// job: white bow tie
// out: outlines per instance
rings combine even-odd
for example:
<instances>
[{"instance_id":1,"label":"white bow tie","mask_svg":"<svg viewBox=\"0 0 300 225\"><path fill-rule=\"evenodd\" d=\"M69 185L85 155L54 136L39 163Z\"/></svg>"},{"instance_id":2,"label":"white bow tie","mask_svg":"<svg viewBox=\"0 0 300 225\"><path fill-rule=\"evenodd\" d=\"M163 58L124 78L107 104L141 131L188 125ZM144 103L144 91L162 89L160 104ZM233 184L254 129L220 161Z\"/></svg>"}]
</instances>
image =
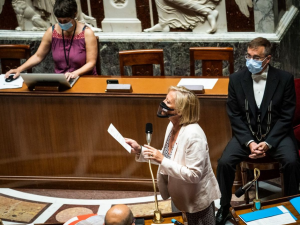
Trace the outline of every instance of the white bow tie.
<instances>
[{"instance_id":1,"label":"white bow tie","mask_svg":"<svg viewBox=\"0 0 300 225\"><path fill-rule=\"evenodd\" d=\"M251 75L253 80L257 82L261 80L266 80L267 78L267 74L265 73L258 75Z\"/></svg>"}]
</instances>

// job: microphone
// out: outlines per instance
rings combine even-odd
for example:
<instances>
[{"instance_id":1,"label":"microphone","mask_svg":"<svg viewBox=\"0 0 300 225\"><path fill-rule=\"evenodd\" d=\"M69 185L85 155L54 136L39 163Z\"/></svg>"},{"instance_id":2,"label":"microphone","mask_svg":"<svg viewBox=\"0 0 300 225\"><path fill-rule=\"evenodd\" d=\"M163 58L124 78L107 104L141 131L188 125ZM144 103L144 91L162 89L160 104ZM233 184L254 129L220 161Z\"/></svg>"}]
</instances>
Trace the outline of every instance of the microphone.
<instances>
[{"instance_id":1,"label":"microphone","mask_svg":"<svg viewBox=\"0 0 300 225\"><path fill-rule=\"evenodd\" d=\"M239 198L240 197L244 194L245 194L246 190L247 192L253 184L257 179L255 179L251 181L246 184L242 187L241 187L235 192L235 196Z\"/></svg>"},{"instance_id":2,"label":"microphone","mask_svg":"<svg viewBox=\"0 0 300 225\"><path fill-rule=\"evenodd\" d=\"M152 123L147 123L146 126L146 140L148 145L150 145L152 137L153 127L152 128Z\"/></svg>"},{"instance_id":3,"label":"microphone","mask_svg":"<svg viewBox=\"0 0 300 225\"><path fill-rule=\"evenodd\" d=\"M171 222L177 225L185 225L175 219L172 219Z\"/></svg>"}]
</instances>

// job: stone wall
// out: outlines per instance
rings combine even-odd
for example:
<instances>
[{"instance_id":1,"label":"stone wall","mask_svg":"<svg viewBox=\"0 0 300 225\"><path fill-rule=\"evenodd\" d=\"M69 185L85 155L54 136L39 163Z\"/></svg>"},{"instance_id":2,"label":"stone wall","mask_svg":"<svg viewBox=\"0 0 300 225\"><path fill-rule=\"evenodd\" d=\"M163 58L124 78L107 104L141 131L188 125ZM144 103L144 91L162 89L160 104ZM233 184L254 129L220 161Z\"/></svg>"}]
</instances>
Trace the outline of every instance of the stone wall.
<instances>
[{"instance_id":1,"label":"stone wall","mask_svg":"<svg viewBox=\"0 0 300 225\"><path fill-rule=\"evenodd\" d=\"M289 29L280 43L280 54L281 68L293 74L296 78L300 78L300 42L299 44L300 38L300 12ZM298 0L293 0L293 5L300 9L300 1Z\"/></svg>"}]
</instances>

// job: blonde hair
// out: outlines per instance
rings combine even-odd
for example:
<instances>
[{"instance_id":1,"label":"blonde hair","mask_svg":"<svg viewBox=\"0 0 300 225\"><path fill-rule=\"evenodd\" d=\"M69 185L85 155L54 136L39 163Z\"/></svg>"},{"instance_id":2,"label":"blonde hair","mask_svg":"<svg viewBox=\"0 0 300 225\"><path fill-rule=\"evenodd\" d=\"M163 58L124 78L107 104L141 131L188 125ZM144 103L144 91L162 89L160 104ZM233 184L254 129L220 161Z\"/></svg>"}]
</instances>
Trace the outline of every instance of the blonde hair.
<instances>
[{"instance_id":1,"label":"blonde hair","mask_svg":"<svg viewBox=\"0 0 300 225\"><path fill-rule=\"evenodd\" d=\"M186 125L198 122L200 117L200 104L198 99L196 95L185 87L180 87L170 86L168 92L173 91L177 92L176 93L175 105L175 109L178 115L181 115L180 124L181 125Z\"/></svg>"}]
</instances>

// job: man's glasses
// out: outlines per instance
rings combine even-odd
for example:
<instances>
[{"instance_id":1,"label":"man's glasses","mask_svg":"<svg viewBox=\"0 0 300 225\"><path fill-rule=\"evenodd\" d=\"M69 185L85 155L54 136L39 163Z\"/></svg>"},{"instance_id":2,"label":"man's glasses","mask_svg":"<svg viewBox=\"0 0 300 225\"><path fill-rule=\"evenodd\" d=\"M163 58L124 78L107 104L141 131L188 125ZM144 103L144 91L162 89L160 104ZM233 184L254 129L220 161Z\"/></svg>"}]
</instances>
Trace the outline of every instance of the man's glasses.
<instances>
[{"instance_id":1,"label":"man's glasses","mask_svg":"<svg viewBox=\"0 0 300 225\"><path fill-rule=\"evenodd\" d=\"M245 55L245 59L250 60L251 58L255 61L261 61L261 59L265 59L266 57L267 56L262 57L258 56L254 56L252 57L251 55L247 54Z\"/></svg>"}]
</instances>

